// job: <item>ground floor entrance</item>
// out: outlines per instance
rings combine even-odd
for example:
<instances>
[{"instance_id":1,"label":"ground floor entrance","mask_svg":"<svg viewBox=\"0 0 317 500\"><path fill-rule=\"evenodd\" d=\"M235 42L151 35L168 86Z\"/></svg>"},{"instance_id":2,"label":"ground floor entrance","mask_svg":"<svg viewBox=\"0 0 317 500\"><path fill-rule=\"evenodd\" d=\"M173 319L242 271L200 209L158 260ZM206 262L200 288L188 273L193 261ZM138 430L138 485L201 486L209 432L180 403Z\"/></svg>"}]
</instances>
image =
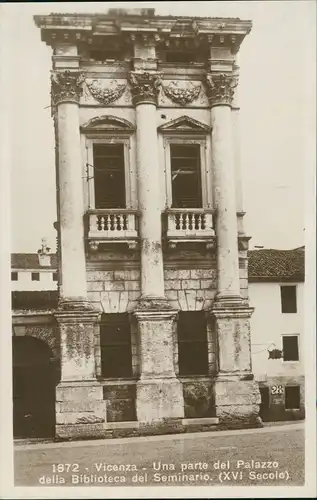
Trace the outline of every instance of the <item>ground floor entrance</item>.
<instances>
[{"instance_id":1,"label":"ground floor entrance","mask_svg":"<svg viewBox=\"0 0 317 500\"><path fill-rule=\"evenodd\" d=\"M22 336L12 338L13 348L13 428L14 438L46 437L50 437L54 436L55 424L55 388L57 381L52 351L46 343L36 338Z\"/></svg>"}]
</instances>

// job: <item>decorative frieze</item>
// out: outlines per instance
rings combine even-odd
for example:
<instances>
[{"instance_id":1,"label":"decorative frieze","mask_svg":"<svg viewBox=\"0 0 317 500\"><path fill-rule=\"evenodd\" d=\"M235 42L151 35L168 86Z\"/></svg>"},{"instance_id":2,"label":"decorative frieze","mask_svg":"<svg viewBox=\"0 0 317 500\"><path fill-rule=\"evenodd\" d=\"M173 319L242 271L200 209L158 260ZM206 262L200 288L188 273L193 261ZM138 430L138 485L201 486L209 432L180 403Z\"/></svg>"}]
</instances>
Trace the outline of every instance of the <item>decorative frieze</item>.
<instances>
[{"instance_id":1,"label":"decorative frieze","mask_svg":"<svg viewBox=\"0 0 317 500\"><path fill-rule=\"evenodd\" d=\"M234 96L234 90L238 84L238 80L236 75L230 75L223 73L216 74L206 74L206 80L207 94L211 106L222 105L227 105L231 106L232 101Z\"/></svg>"},{"instance_id":2,"label":"decorative frieze","mask_svg":"<svg viewBox=\"0 0 317 500\"><path fill-rule=\"evenodd\" d=\"M127 83L120 84L115 80L110 81L109 86L105 87L104 84L104 80L99 80L95 79L91 81L86 80L86 84L89 91L93 98L97 100L100 104L108 105L114 102L120 98L124 93L127 87Z\"/></svg>"},{"instance_id":3,"label":"decorative frieze","mask_svg":"<svg viewBox=\"0 0 317 500\"><path fill-rule=\"evenodd\" d=\"M173 81L167 86L162 86L165 95L172 101L176 103L184 106L192 102L197 99L200 93L201 89L201 84L196 85L191 82L185 83L186 86L181 86L179 82Z\"/></svg>"},{"instance_id":4,"label":"decorative frieze","mask_svg":"<svg viewBox=\"0 0 317 500\"><path fill-rule=\"evenodd\" d=\"M61 72L56 72L51 75L51 95L53 104L56 105L62 102L70 102L79 103L80 97L82 93L82 84L84 81L84 75L82 72L66 70Z\"/></svg>"},{"instance_id":5,"label":"decorative frieze","mask_svg":"<svg viewBox=\"0 0 317 500\"><path fill-rule=\"evenodd\" d=\"M140 71L140 72L134 71L136 72L130 72L129 79L131 87L131 91L133 99L133 104L135 105L146 102L151 103L157 104L157 98L160 90L162 74L160 73L153 73Z\"/></svg>"}]
</instances>

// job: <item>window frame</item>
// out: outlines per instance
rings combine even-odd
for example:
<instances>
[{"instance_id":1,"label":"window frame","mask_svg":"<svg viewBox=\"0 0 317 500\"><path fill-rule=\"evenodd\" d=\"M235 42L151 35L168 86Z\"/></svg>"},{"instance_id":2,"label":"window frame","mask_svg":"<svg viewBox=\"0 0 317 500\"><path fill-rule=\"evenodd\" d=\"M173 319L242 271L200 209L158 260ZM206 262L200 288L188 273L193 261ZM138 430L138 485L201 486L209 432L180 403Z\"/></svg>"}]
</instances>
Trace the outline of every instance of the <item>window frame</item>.
<instances>
[{"instance_id":1,"label":"window frame","mask_svg":"<svg viewBox=\"0 0 317 500\"><path fill-rule=\"evenodd\" d=\"M17 271L11 271L11 281L14 281L15 282L19 280L19 272ZM13 279L13 276L15 276L17 277Z\"/></svg>"},{"instance_id":2,"label":"window frame","mask_svg":"<svg viewBox=\"0 0 317 500\"><path fill-rule=\"evenodd\" d=\"M299 334L282 334L282 347L283 357L282 359L283 363L299 363L300 361L300 347L299 338ZM297 337L297 343L298 359L296 360L284 360L284 346L283 339L286 337Z\"/></svg>"},{"instance_id":3,"label":"window frame","mask_svg":"<svg viewBox=\"0 0 317 500\"><path fill-rule=\"evenodd\" d=\"M32 271L31 274L31 279L32 283L33 281L40 282L40 272L36 271ZM34 275L37 275L38 277L38 279L36 279L35 280Z\"/></svg>"},{"instance_id":4,"label":"window frame","mask_svg":"<svg viewBox=\"0 0 317 500\"><path fill-rule=\"evenodd\" d=\"M56 271L55 270L52 274L52 281L54 282L58 282L58 272ZM56 279L53 278L57 277L56 278Z\"/></svg>"},{"instance_id":5,"label":"window frame","mask_svg":"<svg viewBox=\"0 0 317 500\"><path fill-rule=\"evenodd\" d=\"M98 378L105 380L114 380L118 379L129 380L134 378L133 371L133 365L132 342L132 337L131 324L128 317L127 313L110 313L112 316L115 315L125 316L124 321L120 322L110 321L105 318L101 318L99 333L99 346L100 352L99 371L98 369L99 374ZM130 359L129 370L130 374L120 375L115 376L113 375L106 375L103 371L103 350L108 348L106 346L117 346L115 347L125 346L129 349ZM129 342L117 342L113 341L105 343L102 342L102 326L107 325L113 324L114 326L125 322L128 329L129 335Z\"/></svg>"},{"instance_id":6,"label":"window frame","mask_svg":"<svg viewBox=\"0 0 317 500\"><path fill-rule=\"evenodd\" d=\"M97 134L89 134L85 139L87 169L85 173L88 178L88 186L87 190L88 200L88 210L98 210L95 206L95 184L94 165L93 144L123 144L124 167L125 185L126 207L118 209L119 210L133 209L135 202L135 197L132 191L132 183L133 171L130 162L130 138L128 135L124 136L116 136L103 133ZM104 210L111 210L110 208Z\"/></svg>"},{"instance_id":7,"label":"window frame","mask_svg":"<svg viewBox=\"0 0 317 500\"><path fill-rule=\"evenodd\" d=\"M284 388L284 405L285 411L299 411L301 408L301 386L299 385L286 385ZM287 388L298 388L299 394L299 404L297 408L288 408L287 409L286 404Z\"/></svg>"},{"instance_id":8,"label":"window frame","mask_svg":"<svg viewBox=\"0 0 317 500\"><path fill-rule=\"evenodd\" d=\"M209 182L209 177L210 171L207 165L207 140L206 136L200 135L201 136L189 135L173 135L175 134L163 137L164 153L165 179L166 203L166 208L169 210L182 210L186 211L188 209L176 208L172 208L172 192L171 157L171 144L180 145L198 144L200 147L200 172L201 178L200 182L201 186L201 191L202 207L196 207L202 210L208 208L212 208L212 203L211 182Z\"/></svg>"},{"instance_id":9,"label":"window frame","mask_svg":"<svg viewBox=\"0 0 317 500\"><path fill-rule=\"evenodd\" d=\"M298 288L296 284L280 284L280 298L281 314L298 314ZM285 311L283 311L282 289L287 287L291 287L295 289L295 306L296 310L291 312Z\"/></svg>"}]
</instances>

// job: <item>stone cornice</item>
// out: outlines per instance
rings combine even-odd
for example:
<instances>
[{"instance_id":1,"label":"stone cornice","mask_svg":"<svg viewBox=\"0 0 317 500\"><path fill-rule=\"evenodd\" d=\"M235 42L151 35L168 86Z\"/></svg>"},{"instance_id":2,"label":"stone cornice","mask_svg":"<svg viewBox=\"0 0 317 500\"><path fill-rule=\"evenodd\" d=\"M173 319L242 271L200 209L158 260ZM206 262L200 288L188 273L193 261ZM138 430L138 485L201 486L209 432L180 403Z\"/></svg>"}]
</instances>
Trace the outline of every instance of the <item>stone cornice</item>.
<instances>
[{"instance_id":1,"label":"stone cornice","mask_svg":"<svg viewBox=\"0 0 317 500\"><path fill-rule=\"evenodd\" d=\"M206 43L213 46L229 45L233 52L237 52L243 39L250 31L252 27L252 21L244 21L237 18L178 17L168 16L155 16L153 11L143 9L143 13L125 13L121 11L120 15L114 11L107 14L54 14L42 16L34 16L35 23L41 30L42 40L52 46L57 42L75 41L92 43L94 39L112 36L123 38L130 42L141 37L144 43L159 43L176 40L192 39L195 44Z\"/></svg>"},{"instance_id":2,"label":"stone cornice","mask_svg":"<svg viewBox=\"0 0 317 500\"><path fill-rule=\"evenodd\" d=\"M84 81L84 76L82 72L65 70L66 71L54 72L51 75L51 92L52 102L55 106L62 102L73 102L78 104L82 93L82 84Z\"/></svg>"},{"instance_id":3,"label":"stone cornice","mask_svg":"<svg viewBox=\"0 0 317 500\"><path fill-rule=\"evenodd\" d=\"M129 80L131 88L131 92L133 100L133 104L137 105L141 103L151 103L157 104L157 99L161 84L162 74L158 73L152 73L144 71L131 71L129 75Z\"/></svg>"},{"instance_id":4,"label":"stone cornice","mask_svg":"<svg viewBox=\"0 0 317 500\"><path fill-rule=\"evenodd\" d=\"M234 90L238 84L238 80L236 76L231 74L219 73L208 73L205 80L207 92L208 99L211 107L219 105L227 105L231 106L233 100L234 94Z\"/></svg>"}]
</instances>

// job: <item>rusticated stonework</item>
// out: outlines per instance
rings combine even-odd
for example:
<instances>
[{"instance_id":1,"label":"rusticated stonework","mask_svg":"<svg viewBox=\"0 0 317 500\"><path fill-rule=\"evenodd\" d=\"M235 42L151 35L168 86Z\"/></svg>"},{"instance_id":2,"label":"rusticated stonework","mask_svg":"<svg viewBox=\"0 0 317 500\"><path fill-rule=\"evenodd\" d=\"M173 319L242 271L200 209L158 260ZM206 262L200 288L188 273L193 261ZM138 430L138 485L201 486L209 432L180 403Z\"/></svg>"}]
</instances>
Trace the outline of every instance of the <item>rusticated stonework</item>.
<instances>
[{"instance_id":1,"label":"rusticated stonework","mask_svg":"<svg viewBox=\"0 0 317 500\"><path fill-rule=\"evenodd\" d=\"M56 105L62 102L73 102L78 103L82 92L82 84L84 80L84 76L82 72L66 70L61 72L56 72L51 75L51 95L53 104Z\"/></svg>"},{"instance_id":2,"label":"rusticated stonework","mask_svg":"<svg viewBox=\"0 0 317 500\"><path fill-rule=\"evenodd\" d=\"M131 87L131 91L134 105L146 102L157 104L157 98L160 90L162 74L157 73L141 72L136 72L130 72L129 76L129 80Z\"/></svg>"},{"instance_id":3,"label":"rusticated stonework","mask_svg":"<svg viewBox=\"0 0 317 500\"><path fill-rule=\"evenodd\" d=\"M90 82L86 81L87 87L90 93L93 97L95 99L99 102L103 104L107 105L114 102L120 98L123 94L127 86L126 84L120 84L115 80L110 82L110 84L107 88L103 86L103 80L97 80L95 79Z\"/></svg>"},{"instance_id":4,"label":"rusticated stonework","mask_svg":"<svg viewBox=\"0 0 317 500\"><path fill-rule=\"evenodd\" d=\"M224 73L220 73L218 74L207 74L206 79L207 95L211 106L220 105L231 105L234 95L234 90L238 84L237 76L228 75Z\"/></svg>"},{"instance_id":5,"label":"rusticated stonework","mask_svg":"<svg viewBox=\"0 0 317 500\"><path fill-rule=\"evenodd\" d=\"M179 86L179 82L172 81L168 86L163 86L163 90L165 95L172 101L178 104L182 105L186 105L192 102L197 99L200 93L201 89L201 85L195 85L189 82L189 84L185 87Z\"/></svg>"}]
</instances>

